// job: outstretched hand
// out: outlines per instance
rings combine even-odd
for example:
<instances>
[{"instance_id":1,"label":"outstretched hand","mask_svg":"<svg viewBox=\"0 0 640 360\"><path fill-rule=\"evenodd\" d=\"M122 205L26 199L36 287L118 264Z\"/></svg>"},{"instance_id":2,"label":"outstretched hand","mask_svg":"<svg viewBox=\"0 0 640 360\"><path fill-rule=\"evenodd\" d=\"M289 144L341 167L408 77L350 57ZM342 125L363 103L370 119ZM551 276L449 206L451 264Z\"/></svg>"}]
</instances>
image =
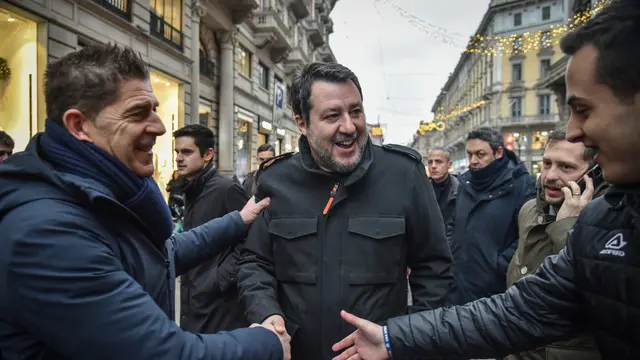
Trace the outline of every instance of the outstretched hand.
<instances>
[{"instance_id":1,"label":"outstretched hand","mask_svg":"<svg viewBox=\"0 0 640 360\"><path fill-rule=\"evenodd\" d=\"M263 209L267 207L270 203L270 198L265 198L256 204L255 197L251 197L249 200L240 212L240 214L245 225L250 225L256 218Z\"/></svg>"},{"instance_id":2,"label":"outstretched hand","mask_svg":"<svg viewBox=\"0 0 640 360\"><path fill-rule=\"evenodd\" d=\"M341 311L341 316L344 320L357 328L357 330L339 342L333 345L332 350L336 352L346 349L343 353L333 358L333 360L387 360L389 357L384 342L382 327L376 324L353 315L345 311Z\"/></svg>"}]
</instances>

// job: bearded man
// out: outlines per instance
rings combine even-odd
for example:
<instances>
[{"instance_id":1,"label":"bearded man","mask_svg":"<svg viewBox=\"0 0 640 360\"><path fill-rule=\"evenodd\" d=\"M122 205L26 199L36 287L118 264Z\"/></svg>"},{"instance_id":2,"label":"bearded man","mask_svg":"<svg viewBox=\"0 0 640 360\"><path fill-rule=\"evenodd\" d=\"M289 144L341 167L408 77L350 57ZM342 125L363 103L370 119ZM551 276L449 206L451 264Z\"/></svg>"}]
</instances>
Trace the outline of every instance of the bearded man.
<instances>
[{"instance_id":1,"label":"bearded man","mask_svg":"<svg viewBox=\"0 0 640 360\"><path fill-rule=\"evenodd\" d=\"M240 263L238 277L240 295L249 321L263 324L281 334L287 332L292 338L292 359L325 360L334 356L331 345L355 329L342 322L339 315L341 308L377 321L408 313L406 268L412 269L409 281L412 291L413 309L432 309L440 306L453 281L451 271L452 259L445 236L442 216L419 154L411 149L399 146L373 146L368 135L360 85L354 73L340 64L313 63L308 65L293 82L290 96L297 125L302 134L299 143L300 152L294 155L286 154L263 163L259 171L256 198L270 197L271 203L250 229L244 256Z\"/></svg>"}]
</instances>

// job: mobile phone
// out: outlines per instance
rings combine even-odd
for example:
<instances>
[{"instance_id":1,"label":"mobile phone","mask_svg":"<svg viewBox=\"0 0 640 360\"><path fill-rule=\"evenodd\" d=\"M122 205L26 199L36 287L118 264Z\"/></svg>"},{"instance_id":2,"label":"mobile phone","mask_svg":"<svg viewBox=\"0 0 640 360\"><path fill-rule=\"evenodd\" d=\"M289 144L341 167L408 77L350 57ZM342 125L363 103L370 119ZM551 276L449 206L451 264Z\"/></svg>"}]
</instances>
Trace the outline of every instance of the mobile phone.
<instances>
[{"instance_id":1,"label":"mobile phone","mask_svg":"<svg viewBox=\"0 0 640 360\"><path fill-rule=\"evenodd\" d=\"M595 164L589 168L580 178L577 182L580 188L581 192L584 192L586 188L586 184L584 179L584 175L588 175L593 181L594 190L598 188L604 181L603 172L601 168L600 168L598 164Z\"/></svg>"}]
</instances>

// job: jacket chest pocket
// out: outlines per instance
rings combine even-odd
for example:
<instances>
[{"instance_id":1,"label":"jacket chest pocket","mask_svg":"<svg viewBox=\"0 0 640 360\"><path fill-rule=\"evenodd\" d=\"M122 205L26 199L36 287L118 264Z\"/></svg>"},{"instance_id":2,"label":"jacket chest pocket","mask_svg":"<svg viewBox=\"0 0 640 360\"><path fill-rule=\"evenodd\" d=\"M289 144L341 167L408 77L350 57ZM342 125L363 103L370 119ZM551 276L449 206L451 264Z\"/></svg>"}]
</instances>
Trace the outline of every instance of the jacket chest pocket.
<instances>
[{"instance_id":1,"label":"jacket chest pocket","mask_svg":"<svg viewBox=\"0 0 640 360\"><path fill-rule=\"evenodd\" d=\"M276 279L281 282L289 282L309 284L315 284L317 280L318 254L317 227L317 218L313 217L311 218L276 218L271 220L269 224L269 232L273 239L273 247L274 267Z\"/></svg>"},{"instance_id":2,"label":"jacket chest pocket","mask_svg":"<svg viewBox=\"0 0 640 360\"><path fill-rule=\"evenodd\" d=\"M405 261L405 217L361 217L359 218L350 218L348 228L349 235L346 244L346 262L345 267L348 274L349 283L353 285L360 285L390 283L395 283L403 279L405 269L403 269Z\"/></svg>"}]
</instances>

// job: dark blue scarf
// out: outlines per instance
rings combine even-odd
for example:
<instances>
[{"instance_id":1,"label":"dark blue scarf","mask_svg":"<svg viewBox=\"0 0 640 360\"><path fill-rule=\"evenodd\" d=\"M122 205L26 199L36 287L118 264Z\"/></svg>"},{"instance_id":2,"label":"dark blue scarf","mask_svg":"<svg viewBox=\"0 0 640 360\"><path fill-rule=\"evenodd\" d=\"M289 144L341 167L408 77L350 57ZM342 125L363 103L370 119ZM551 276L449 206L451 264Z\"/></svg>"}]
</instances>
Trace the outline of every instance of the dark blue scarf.
<instances>
[{"instance_id":1,"label":"dark blue scarf","mask_svg":"<svg viewBox=\"0 0 640 360\"><path fill-rule=\"evenodd\" d=\"M491 162L490 164L483 168L475 171L470 171L471 177L470 183L474 190L480 193L487 191L492 186L495 181L502 173L505 170L509 163L508 155L504 152L502 157Z\"/></svg>"},{"instance_id":2,"label":"dark blue scarf","mask_svg":"<svg viewBox=\"0 0 640 360\"><path fill-rule=\"evenodd\" d=\"M40 143L46 158L56 170L92 180L102 185L112 192L116 200L138 216L147 227L153 237L152 241L159 247L164 246L164 242L171 236L173 229L173 224L170 211L158 186L151 177L141 178L137 176L116 158L93 144L80 141L74 137L62 126L51 120L46 120L45 131L41 137Z\"/></svg>"}]
</instances>

